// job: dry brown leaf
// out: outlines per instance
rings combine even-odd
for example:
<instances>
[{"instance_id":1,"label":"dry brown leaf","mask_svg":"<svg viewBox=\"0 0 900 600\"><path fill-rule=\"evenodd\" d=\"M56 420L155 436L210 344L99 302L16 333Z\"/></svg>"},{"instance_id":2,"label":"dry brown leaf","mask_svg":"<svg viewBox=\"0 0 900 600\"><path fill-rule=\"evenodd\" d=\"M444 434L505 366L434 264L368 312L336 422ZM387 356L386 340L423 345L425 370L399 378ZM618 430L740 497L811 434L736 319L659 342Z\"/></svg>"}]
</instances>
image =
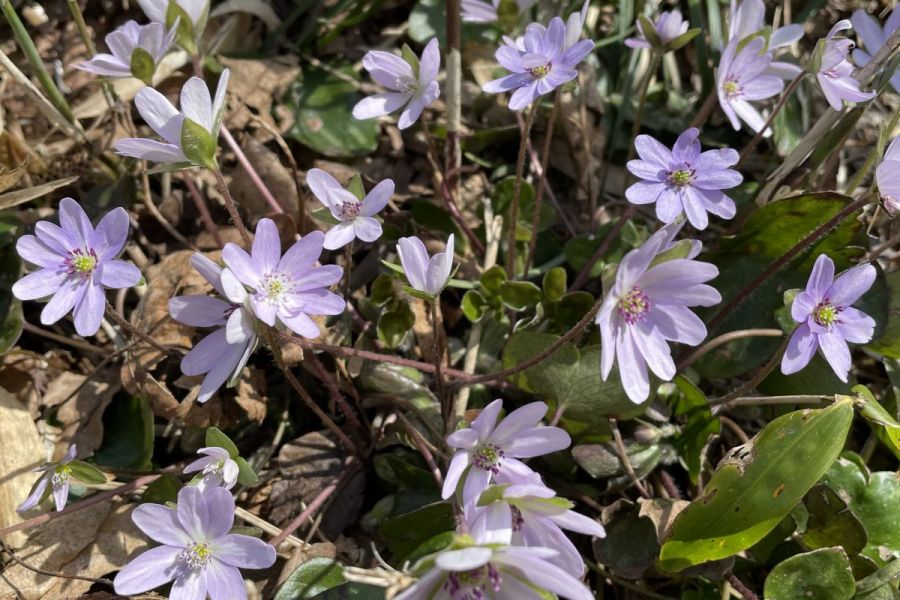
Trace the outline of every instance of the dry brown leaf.
<instances>
[{"instance_id":1,"label":"dry brown leaf","mask_svg":"<svg viewBox=\"0 0 900 600\"><path fill-rule=\"evenodd\" d=\"M228 115L226 121L230 130L244 130L252 120L254 114L277 130L277 126L271 116L273 99L281 97L300 73L297 56L289 55L264 60L246 60L221 57L220 62L231 69L232 74L229 83L229 97L237 102L232 101L233 110ZM265 141L271 135L263 130L259 133Z\"/></svg>"},{"instance_id":2,"label":"dry brown leaf","mask_svg":"<svg viewBox=\"0 0 900 600\"><path fill-rule=\"evenodd\" d=\"M82 456L89 456L102 445L103 431L102 415L114 396L122 387L121 378L117 368L106 368L88 379L85 375L66 371L52 381L42 399L43 404L48 407L59 407L56 413L56 420L60 422L63 434L56 446L56 454L62 457L71 444L76 443Z\"/></svg>"},{"instance_id":3,"label":"dry brown leaf","mask_svg":"<svg viewBox=\"0 0 900 600\"><path fill-rule=\"evenodd\" d=\"M76 176L71 176L23 189L0 194L0 209L7 209L30 201L39 198L52 192L57 189L64 187L73 183L79 178Z\"/></svg>"},{"instance_id":4,"label":"dry brown leaf","mask_svg":"<svg viewBox=\"0 0 900 600\"><path fill-rule=\"evenodd\" d=\"M28 495L37 477L31 470L42 463L46 457L44 448L31 416L28 411L14 396L4 389L0 387L0 440L7 441L14 439L15 443L0 443L0 530L23 520L15 509ZM5 537L5 543L17 545L22 543L25 537L24 532L17 532Z\"/></svg>"},{"instance_id":5,"label":"dry brown leaf","mask_svg":"<svg viewBox=\"0 0 900 600\"><path fill-rule=\"evenodd\" d=\"M298 215L299 205L297 190L291 171L282 164L279 155L268 148L250 135L243 137L240 141L241 146L248 159L280 205L290 215ZM239 166L232 171L231 191L235 199L255 216L268 215L272 210L243 168Z\"/></svg>"},{"instance_id":6,"label":"dry brown leaf","mask_svg":"<svg viewBox=\"0 0 900 600\"><path fill-rule=\"evenodd\" d=\"M4 168L0 169L0 193L4 192L16 186L20 182L27 172L26 168L27 164L27 160L11 169Z\"/></svg>"},{"instance_id":7,"label":"dry brown leaf","mask_svg":"<svg viewBox=\"0 0 900 600\"><path fill-rule=\"evenodd\" d=\"M236 386L236 394L235 399L237 403L246 413L247 419L261 424L266 417L266 372L250 367L244 369Z\"/></svg>"}]
</instances>

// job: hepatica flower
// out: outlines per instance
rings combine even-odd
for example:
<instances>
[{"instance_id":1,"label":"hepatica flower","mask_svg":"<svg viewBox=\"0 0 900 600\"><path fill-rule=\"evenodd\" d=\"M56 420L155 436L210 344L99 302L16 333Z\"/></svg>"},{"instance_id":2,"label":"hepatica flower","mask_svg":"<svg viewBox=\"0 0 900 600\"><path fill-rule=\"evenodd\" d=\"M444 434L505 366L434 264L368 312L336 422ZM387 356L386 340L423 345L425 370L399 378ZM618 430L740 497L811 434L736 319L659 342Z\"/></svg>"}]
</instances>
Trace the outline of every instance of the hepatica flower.
<instances>
[{"instance_id":1,"label":"hepatica flower","mask_svg":"<svg viewBox=\"0 0 900 600\"><path fill-rule=\"evenodd\" d=\"M164 25L168 28L173 28L177 26L177 43L191 54L197 54L197 45L205 27L209 12L210 0L137 0L144 13L150 20Z\"/></svg>"},{"instance_id":2,"label":"hepatica flower","mask_svg":"<svg viewBox=\"0 0 900 600\"><path fill-rule=\"evenodd\" d=\"M236 504L230 493L222 488L210 488L204 492L193 486L186 486L179 491L176 508L151 503L139 505L132 513L132 520L147 536L162 545L146 551L127 564L114 578L115 593L126 596L141 594L174 581L169 597L184 600L205 600L207 596L216 599L246 599L247 595L240 569L266 569L276 561L275 548L255 537L229 533L233 525Z\"/></svg>"},{"instance_id":3,"label":"hepatica flower","mask_svg":"<svg viewBox=\"0 0 900 600\"><path fill-rule=\"evenodd\" d=\"M888 146L881 162L876 169L875 178L879 193L889 214L894 215L900 211L900 137L896 137Z\"/></svg>"},{"instance_id":4,"label":"hepatica flower","mask_svg":"<svg viewBox=\"0 0 900 600\"><path fill-rule=\"evenodd\" d=\"M214 487L222 487L230 490L237 482L239 474L239 467L237 462L233 460L226 449L213 446L198 449L197 453L205 456L194 461L185 467L183 474L200 473L197 487L202 490Z\"/></svg>"},{"instance_id":5,"label":"hepatica flower","mask_svg":"<svg viewBox=\"0 0 900 600\"><path fill-rule=\"evenodd\" d=\"M707 212L729 220L736 215L736 204L720 190L736 187L742 180L741 174L730 168L739 161L738 153L732 149L701 151L698 128L690 128L681 134L671 151L649 135L639 135L634 141L640 160L630 160L626 168L641 180L626 189L626 198L634 204L656 204L656 215L664 223L672 223L681 214L685 212L691 225L700 230L705 229L708 224Z\"/></svg>"},{"instance_id":6,"label":"hepatica flower","mask_svg":"<svg viewBox=\"0 0 900 600\"><path fill-rule=\"evenodd\" d=\"M384 87L391 91L364 98L353 107L353 117L361 120L382 116L403 109L398 122L399 129L406 129L416 122L425 108L433 103L440 96L440 90L437 80L440 64L440 52L437 38L433 38L426 46L420 58L416 58L412 52L405 47L404 58L385 51L369 51L363 58L363 66L374 80Z\"/></svg>"},{"instance_id":7,"label":"hepatica flower","mask_svg":"<svg viewBox=\"0 0 900 600\"><path fill-rule=\"evenodd\" d=\"M433 565L417 582L394 598L398 600L541 600L547 597L547 592L572 600L593 600L594 596L578 579L547 560L557 554L553 549L538 547L523 547L492 544L488 545L472 545L465 548L448 550L422 561L423 565Z\"/></svg>"},{"instance_id":8,"label":"hepatica flower","mask_svg":"<svg viewBox=\"0 0 900 600\"><path fill-rule=\"evenodd\" d=\"M251 312L247 307L248 294L234 274L216 264L201 254L195 253L191 258L191 265L216 289L222 299L205 296L178 296L171 298L168 305L170 314L178 321L194 327L217 327L215 331L200 341L181 361L181 371L188 376L206 375L201 385L198 402L207 402L222 384L227 382L229 387L235 384L257 343L256 323Z\"/></svg>"},{"instance_id":9,"label":"hepatica flower","mask_svg":"<svg viewBox=\"0 0 900 600\"><path fill-rule=\"evenodd\" d=\"M379 182L361 201L351 192L343 188L332 175L315 167L307 172L307 183L315 196L331 213L340 223L329 230L324 237L324 248L331 250L339 249L357 238L365 242L374 242L382 236L382 226L374 216L384 208L394 192L394 182L390 178Z\"/></svg>"},{"instance_id":10,"label":"hepatica flower","mask_svg":"<svg viewBox=\"0 0 900 600\"><path fill-rule=\"evenodd\" d=\"M563 533L563 529L598 537L605 537L605 530L599 523L572 510L573 504L567 500L556 496L555 492L542 484L538 474L530 478L524 478L523 482L489 487L480 497L477 508L468 510L469 532L477 540L497 540L510 539L512 544L531 547L546 547L557 551L557 556L546 559L576 577L581 577L585 566L580 553L569 538Z\"/></svg>"},{"instance_id":11,"label":"hepatica flower","mask_svg":"<svg viewBox=\"0 0 900 600\"><path fill-rule=\"evenodd\" d=\"M58 462L48 462L33 470L42 473L41 477L36 481L29 495L24 502L17 507L17 512L25 512L34 508L46 498L52 495L57 512L65 508L70 487L70 480L74 479L88 483L105 483L106 479L102 472L92 465L75 459L77 452L76 444L72 444L67 451L63 459Z\"/></svg>"},{"instance_id":12,"label":"hepatica flower","mask_svg":"<svg viewBox=\"0 0 900 600\"><path fill-rule=\"evenodd\" d=\"M530 106L537 98L550 92L577 76L576 66L593 50L594 44L591 40L581 40L567 47L567 28L560 17L554 17L547 28L535 22L529 25L524 36L515 41L507 37L495 54L497 60L510 74L485 84L482 89L489 93L513 92L509 101L509 109L518 111Z\"/></svg>"},{"instance_id":13,"label":"hepatica flower","mask_svg":"<svg viewBox=\"0 0 900 600\"><path fill-rule=\"evenodd\" d=\"M547 405L541 402L531 403L513 411L498 424L497 420L502 407L502 400L497 399L485 407L469 428L460 429L447 437L447 444L457 450L450 463L443 485L442 496L445 500L454 494L461 479L465 478L463 489L464 507L473 502L496 477L529 476L534 472L518 459L535 457L564 449L570 445L571 439L565 431L557 427L541 426L540 422L546 413Z\"/></svg>"},{"instance_id":14,"label":"hepatica flower","mask_svg":"<svg viewBox=\"0 0 900 600\"><path fill-rule=\"evenodd\" d=\"M737 6L735 0L731 0L728 41L742 41L751 36L762 36L766 27L765 16L765 5L763 0L744 0ZM791 44L803 37L804 31L802 25L796 24L791 24L775 29L768 37L766 49L768 51Z\"/></svg>"},{"instance_id":15,"label":"hepatica flower","mask_svg":"<svg viewBox=\"0 0 900 600\"><path fill-rule=\"evenodd\" d=\"M309 315L336 315L342 313L346 304L343 298L326 289L340 280L344 270L336 265L315 266L323 250L324 234L319 231L313 231L294 243L282 257L280 238L275 223L270 219L261 219L258 224L250 255L236 244L228 242L223 249L223 260L241 282L254 290L249 295L249 303L257 319L274 328L277 319L289 329L306 338L315 338L321 334L318 326Z\"/></svg>"},{"instance_id":16,"label":"hepatica flower","mask_svg":"<svg viewBox=\"0 0 900 600\"><path fill-rule=\"evenodd\" d=\"M452 270L454 253L454 235L450 234L444 252L436 254L429 258L427 250L423 242L416 236L402 238L398 240L397 249L403 270L411 287L415 290L431 297L437 296L443 290L450 278Z\"/></svg>"},{"instance_id":17,"label":"hepatica flower","mask_svg":"<svg viewBox=\"0 0 900 600\"><path fill-rule=\"evenodd\" d=\"M818 348L839 379L846 382L851 366L851 357L847 342L862 344L871 341L876 321L852 306L873 285L876 275L876 269L871 264L859 265L834 278L834 262L825 254L818 257L814 265L805 290L795 296L791 305L791 316L799 325L792 334L781 364L783 374L792 374L806 367Z\"/></svg>"},{"instance_id":18,"label":"hepatica flower","mask_svg":"<svg viewBox=\"0 0 900 600\"><path fill-rule=\"evenodd\" d=\"M783 78L767 73L772 61L771 55L764 52L765 39L757 37L738 50L740 39L731 40L722 55L716 75L717 91L719 103L735 130L740 130L742 120L755 132L759 132L765 124L765 120L758 110L750 102L768 99L780 93L784 87ZM772 131L768 128L763 136L769 137Z\"/></svg>"},{"instance_id":19,"label":"hepatica flower","mask_svg":"<svg viewBox=\"0 0 900 600\"><path fill-rule=\"evenodd\" d=\"M129 218L124 208L117 208L105 214L95 229L79 204L73 198L63 198L59 204L59 226L46 221L37 222L34 235L23 235L17 242L16 248L20 258L41 268L25 276L13 285L12 292L20 300L50 298L40 315L41 323L47 325L55 323L68 313L73 312L76 332L82 336L92 336L98 331L106 306L105 288L118 289L132 287L140 281L141 273L133 264L116 258L123 250L129 230Z\"/></svg>"},{"instance_id":20,"label":"hepatica flower","mask_svg":"<svg viewBox=\"0 0 900 600\"><path fill-rule=\"evenodd\" d=\"M861 9L856 10L851 17L852 24L862 42L863 48L855 48L852 52L852 57L857 66L863 66L869 62L874 54L883 46L894 32L900 28L900 9L895 8L888 17L882 27L876 19ZM891 84L895 91L900 91L900 71L894 73L891 79Z\"/></svg>"},{"instance_id":21,"label":"hepatica flower","mask_svg":"<svg viewBox=\"0 0 900 600\"><path fill-rule=\"evenodd\" d=\"M180 101L181 111L176 110L169 100L153 88L147 87L138 92L135 98L137 110L150 128L163 138L162 142L143 138L124 138L116 141L113 146L119 154L155 162L174 164L176 168L192 165L214 168L218 134L225 108L226 92L230 71L225 68L220 77L214 98L211 98L207 85L201 78L195 77L188 80L182 88Z\"/></svg>"},{"instance_id":22,"label":"hepatica flower","mask_svg":"<svg viewBox=\"0 0 900 600\"><path fill-rule=\"evenodd\" d=\"M518 20L519 15L526 12L535 4L537 0L491 0L490 2L482 0L461 0L462 21L472 23L490 23L501 21L513 24Z\"/></svg>"},{"instance_id":23,"label":"hepatica flower","mask_svg":"<svg viewBox=\"0 0 900 600\"><path fill-rule=\"evenodd\" d=\"M159 62L173 44L176 32L174 28L167 32L164 25L155 22L142 26L131 20L106 36L105 40L111 54L98 53L90 60L74 65L80 69L100 76L115 77L135 77L152 86L152 79Z\"/></svg>"},{"instance_id":24,"label":"hepatica flower","mask_svg":"<svg viewBox=\"0 0 900 600\"><path fill-rule=\"evenodd\" d=\"M847 57L854 46L852 41L837 34L852 27L851 22L845 19L835 24L824 39L824 50L821 56L820 64L816 77L823 92L831 107L837 111L843 110L843 101L854 102L863 102L875 97L875 92L864 92L859 89L860 82L853 77L854 67Z\"/></svg>"},{"instance_id":25,"label":"hepatica flower","mask_svg":"<svg viewBox=\"0 0 900 600\"><path fill-rule=\"evenodd\" d=\"M662 11L654 23L644 18L638 19L636 26L638 33L637 37L625 39L625 44L632 48L651 48L656 47L670 49L670 45L677 39L686 34L689 28L689 22L683 19L681 11L677 9L670 11ZM647 25L651 25L650 31L646 31Z\"/></svg>"},{"instance_id":26,"label":"hepatica flower","mask_svg":"<svg viewBox=\"0 0 900 600\"><path fill-rule=\"evenodd\" d=\"M647 368L664 380L671 380L676 372L668 341L693 345L699 344L707 335L705 324L687 307L716 305L722 298L714 288L704 283L718 276L718 270L714 265L694 260L699 251L699 244L693 246L686 258L674 258L652 265L658 254L668 249L680 226L673 224L664 227L655 233L640 247L628 253L618 266L614 283L606 294L596 319L601 335L601 377L606 380L617 358L620 377L627 395L635 403L642 403L649 396L649 378Z\"/></svg>"}]
</instances>

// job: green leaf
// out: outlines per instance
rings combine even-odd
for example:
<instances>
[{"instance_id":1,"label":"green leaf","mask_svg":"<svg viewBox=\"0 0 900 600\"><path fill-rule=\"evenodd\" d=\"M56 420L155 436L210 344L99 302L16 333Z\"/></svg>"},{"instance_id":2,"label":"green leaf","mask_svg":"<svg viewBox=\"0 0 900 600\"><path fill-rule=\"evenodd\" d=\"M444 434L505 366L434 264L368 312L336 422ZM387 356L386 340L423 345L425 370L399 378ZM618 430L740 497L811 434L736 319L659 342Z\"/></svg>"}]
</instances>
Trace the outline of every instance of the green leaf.
<instances>
[{"instance_id":1,"label":"green leaf","mask_svg":"<svg viewBox=\"0 0 900 600\"><path fill-rule=\"evenodd\" d=\"M360 202L364 199L366 194L363 182L360 174L356 172L347 184L347 190L353 194Z\"/></svg>"},{"instance_id":2,"label":"green leaf","mask_svg":"<svg viewBox=\"0 0 900 600\"><path fill-rule=\"evenodd\" d=\"M348 157L368 155L376 149L379 129L376 119L358 120L351 117L352 108L362 97L353 84L321 69L311 68L304 70L303 76L294 82L286 97L286 104L295 112L295 123L289 132L290 136L320 154L331 157ZM340 68L339 72L351 79L357 79L358 75L352 69Z\"/></svg>"},{"instance_id":3,"label":"green leaf","mask_svg":"<svg viewBox=\"0 0 900 600\"><path fill-rule=\"evenodd\" d=\"M655 562L659 549L656 530L651 519L639 515L639 508L626 500L618 500L604 510L602 523L606 531L606 537L594 539L594 549L597 560L611 569L620 576L635 579L640 578L649 567Z\"/></svg>"},{"instance_id":4,"label":"green leaf","mask_svg":"<svg viewBox=\"0 0 900 600\"><path fill-rule=\"evenodd\" d=\"M420 67L418 58L414 51L405 43L401 48L401 56L411 67L416 77L418 78Z\"/></svg>"},{"instance_id":5,"label":"green leaf","mask_svg":"<svg viewBox=\"0 0 900 600\"><path fill-rule=\"evenodd\" d=\"M103 443L94 456L95 462L100 465L129 469L146 470L151 468L154 442L154 418L148 402L145 399L133 396L118 396L108 407L103 415L104 435Z\"/></svg>"},{"instance_id":6,"label":"green leaf","mask_svg":"<svg viewBox=\"0 0 900 600\"><path fill-rule=\"evenodd\" d=\"M462 296L461 308L465 316L473 323L480 321L489 305L482 295L477 290L469 290Z\"/></svg>"},{"instance_id":7,"label":"green leaf","mask_svg":"<svg viewBox=\"0 0 900 600\"><path fill-rule=\"evenodd\" d=\"M506 272L502 266L498 265L495 265L484 272L480 278L480 282L485 291L492 295L499 295L502 286L507 280Z\"/></svg>"},{"instance_id":8,"label":"green leaf","mask_svg":"<svg viewBox=\"0 0 900 600\"><path fill-rule=\"evenodd\" d=\"M678 50L694 39L698 35L703 31L699 28L693 28L670 41L666 46L671 50Z\"/></svg>"},{"instance_id":9,"label":"green leaf","mask_svg":"<svg viewBox=\"0 0 900 600\"><path fill-rule=\"evenodd\" d=\"M887 323L881 335L865 346L865 348L891 358L900 358L900 270L894 270L886 276L889 293L889 307Z\"/></svg>"},{"instance_id":10,"label":"green leaf","mask_svg":"<svg viewBox=\"0 0 900 600\"><path fill-rule=\"evenodd\" d=\"M718 434L721 428L720 421L713 417L706 397L701 390L680 374L675 380L676 387L679 393L673 401L672 408L673 416L686 418L686 422L682 427L675 441L679 456L685 467L693 484L697 483L701 469L702 452L710 436Z\"/></svg>"},{"instance_id":11,"label":"green leaf","mask_svg":"<svg viewBox=\"0 0 900 600\"><path fill-rule=\"evenodd\" d=\"M230 459L236 459L239 455L239 450L229 436L216 427L211 426L207 428L205 436L205 442L207 447L218 447L224 449L228 452Z\"/></svg>"},{"instance_id":12,"label":"green leaf","mask_svg":"<svg viewBox=\"0 0 900 600\"><path fill-rule=\"evenodd\" d=\"M371 292L369 299L376 306L382 307L395 297L393 285L394 279L390 274L384 273L378 275L372 283Z\"/></svg>"},{"instance_id":13,"label":"green leaf","mask_svg":"<svg viewBox=\"0 0 900 600\"><path fill-rule=\"evenodd\" d=\"M855 582L847 556L842 548L824 548L793 556L776 565L765 580L764 592L766 600L796 600L806 598L814 598L818 600L851 600L855 591Z\"/></svg>"},{"instance_id":14,"label":"green leaf","mask_svg":"<svg viewBox=\"0 0 900 600\"><path fill-rule=\"evenodd\" d=\"M217 137L209 132L201 125L185 117L182 124L181 137L182 152L193 164L215 170L216 164L216 157Z\"/></svg>"},{"instance_id":15,"label":"green leaf","mask_svg":"<svg viewBox=\"0 0 900 600\"><path fill-rule=\"evenodd\" d=\"M658 35L654 24L645 15L638 15L637 19L640 24L640 28L647 40L653 48L657 48L661 46L662 42Z\"/></svg>"},{"instance_id":16,"label":"green leaf","mask_svg":"<svg viewBox=\"0 0 900 600\"><path fill-rule=\"evenodd\" d=\"M398 346L415 323L415 316L408 303L397 302L393 309L386 311L379 317L376 328L378 337L387 347L394 348Z\"/></svg>"},{"instance_id":17,"label":"green leaf","mask_svg":"<svg viewBox=\"0 0 900 600\"><path fill-rule=\"evenodd\" d=\"M889 599L894 599L896 596L888 586L888 584L900 576L900 560L893 560L884 567L861 580L857 584L857 594L856 598L860 598L864 597L868 600L875 600L883 597ZM884 590L888 592L887 594L877 595L872 593L878 590ZM868 595L863 596L863 594L872 594Z\"/></svg>"},{"instance_id":18,"label":"green leaf","mask_svg":"<svg viewBox=\"0 0 900 600\"><path fill-rule=\"evenodd\" d=\"M809 234L840 212L853 199L831 192L799 195L770 203L752 213L736 236L722 238L720 248L708 254L706 259L718 266L720 273L713 283L723 298L723 304L729 302L751 280L765 271L769 266ZM816 242L750 293L720 324L709 331L710 339L724 332L756 328L776 327L775 311L782 306L783 290L805 287L812 265L820 254L826 254L833 259L838 272L852 265L862 252L858 245L864 241L861 226L855 213L842 221L836 228ZM743 374L764 363L774 352L781 342L776 338L755 337L738 340L721 345L705 355L693 365L707 379L728 378ZM717 306L699 313L702 319L718 311Z\"/></svg>"},{"instance_id":19,"label":"green leaf","mask_svg":"<svg viewBox=\"0 0 900 600\"><path fill-rule=\"evenodd\" d=\"M282 584L275 595L275 600L310 600L327 591L347 583L343 575L343 566L338 562L328 558L316 557L301 564Z\"/></svg>"},{"instance_id":20,"label":"green leaf","mask_svg":"<svg viewBox=\"0 0 900 600\"><path fill-rule=\"evenodd\" d=\"M144 492L141 496L141 501L146 503L165 504L169 502L176 503L178 492L183 486L182 482L175 476L169 474L165 474L149 484Z\"/></svg>"},{"instance_id":21,"label":"green leaf","mask_svg":"<svg viewBox=\"0 0 900 600\"><path fill-rule=\"evenodd\" d=\"M732 450L722 461L701 495L676 518L671 535L660 553L660 566L669 571L677 571L706 562L731 556L748 548L760 540L781 521L826 471L841 451L853 417L852 401L845 398L824 409L795 411L784 415L772 421L748 443Z\"/></svg>"},{"instance_id":22,"label":"green leaf","mask_svg":"<svg viewBox=\"0 0 900 600\"><path fill-rule=\"evenodd\" d=\"M456 524L450 504L443 502L435 502L408 513L386 519L380 524L379 529L397 559L401 560L424 543L439 534L454 530Z\"/></svg>"},{"instance_id":23,"label":"green leaf","mask_svg":"<svg viewBox=\"0 0 900 600\"><path fill-rule=\"evenodd\" d=\"M258 476L252 467L243 457L237 456L234 459L237 464L239 469L238 480L239 483L244 486L252 486L258 484Z\"/></svg>"},{"instance_id":24,"label":"green leaf","mask_svg":"<svg viewBox=\"0 0 900 600\"><path fill-rule=\"evenodd\" d=\"M542 297L542 293L540 288L533 283L526 281L506 281L500 287L499 295L504 304L512 310L521 311L535 307Z\"/></svg>"},{"instance_id":25,"label":"green leaf","mask_svg":"<svg viewBox=\"0 0 900 600\"><path fill-rule=\"evenodd\" d=\"M601 380L599 368L600 346L591 346L580 350L571 344L565 344L553 354L537 365L525 370L513 377L514 383L526 390L535 392L556 406L565 405L564 419L577 422L606 427L608 418L614 416L624 420L643 413L646 403L637 406L627 398L615 368L606 382ZM517 365L547 349L559 337L549 334L527 331L515 333L509 340L503 353L503 367L507 368Z\"/></svg>"},{"instance_id":26,"label":"green leaf","mask_svg":"<svg viewBox=\"0 0 900 600\"><path fill-rule=\"evenodd\" d=\"M156 65L154 59L147 51L137 46L132 53L130 66L132 75L144 82L147 86L152 86L152 79L156 69Z\"/></svg>"},{"instance_id":27,"label":"green leaf","mask_svg":"<svg viewBox=\"0 0 900 600\"><path fill-rule=\"evenodd\" d=\"M860 553L867 544L867 534L864 526L856 516L849 510L847 505L834 490L825 485L815 485L803 500L808 513L806 529L802 536L803 543L810 549L816 549L840 546L851 556Z\"/></svg>"},{"instance_id":28,"label":"green leaf","mask_svg":"<svg viewBox=\"0 0 900 600\"><path fill-rule=\"evenodd\" d=\"M567 286L567 275L566 270L562 267L555 267L546 272L542 281L543 295L548 302L555 302L560 300L566 294Z\"/></svg>"},{"instance_id":29,"label":"green leaf","mask_svg":"<svg viewBox=\"0 0 900 600\"><path fill-rule=\"evenodd\" d=\"M900 457L900 424L878 401L869 389L861 384L853 387L852 391L856 393L860 409L860 415L869 422L877 436L896 456Z\"/></svg>"},{"instance_id":30,"label":"green leaf","mask_svg":"<svg viewBox=\"0 0 900 600\"><path fill-rule=\"evenodd\" d=\"M71 476L76 479L84 483L96 485L106 483L107 479L103 472L93 465L83 461L77 460L73 460L67 465L71 470Z\"/></svg>"},{"instance_id":31,"label":"green leaf","mask_svg":"<svg viewBox=\"0 0 900 600\"><path fill-rule=\"evenodd\" d=\"M385 588L377 587L354 582L350 582L340 586L332 588L316 596L313 600L385 600Z\"/></svg>"}]
</instances>

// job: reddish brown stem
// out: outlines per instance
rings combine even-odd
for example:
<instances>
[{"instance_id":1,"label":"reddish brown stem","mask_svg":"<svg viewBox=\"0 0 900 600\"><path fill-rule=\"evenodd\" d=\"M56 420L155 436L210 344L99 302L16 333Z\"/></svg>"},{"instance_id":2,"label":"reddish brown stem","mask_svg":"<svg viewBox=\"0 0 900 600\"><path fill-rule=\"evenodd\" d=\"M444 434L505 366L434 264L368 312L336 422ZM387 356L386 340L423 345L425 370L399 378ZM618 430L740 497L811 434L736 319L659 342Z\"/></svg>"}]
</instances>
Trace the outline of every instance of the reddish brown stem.
<instances>
[{"instance_id":1,"label":"reddish brown stem","mask_svg":"<svg viewBox=\"0 0 900 600\"><path fill-rule=\"evenodd\" d=\"M580 289L587 281L594 266L602 257L606 252L617 235L621 232L627 221L635 215L637 210L632 204L623 214L585 265L579 272L569 291L575 291Z\"/></svg>"}]
</instances>

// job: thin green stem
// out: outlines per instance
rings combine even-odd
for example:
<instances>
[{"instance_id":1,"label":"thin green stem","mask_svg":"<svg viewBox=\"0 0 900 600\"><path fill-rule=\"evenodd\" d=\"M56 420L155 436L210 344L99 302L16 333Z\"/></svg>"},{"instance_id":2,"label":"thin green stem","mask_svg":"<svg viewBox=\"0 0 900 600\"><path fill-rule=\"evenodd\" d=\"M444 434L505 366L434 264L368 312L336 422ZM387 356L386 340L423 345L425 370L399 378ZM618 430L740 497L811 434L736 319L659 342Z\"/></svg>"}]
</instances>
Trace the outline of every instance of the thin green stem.
<instances>
[{"instance_id":1,"label":"thin green stem","mask_svg":"<svg viewBox=\"0 0 900 600\"><path fill-rule=\"evenodd\" d=\"M747 157L761 140L770 127L790 96L800 83L805 75L805 71L797 75L791 82L788 87L783 93L764 125L755 135L741 151L736 167L742 164Z\"/></svg>"},{"instance_id":2,"label":"thin green stem","mask_svg":"<svg viewBox=\"0 0 900 600\"><path fill-rule=\"evenodd\" d=\"M539 106L539 102L535 100L528 114L522 132L517 160L513 194L509 210L506 265L507 276L510 280L515 278L515 267L516 237L522 181L529 137Z\"/></svg>"},{"instance_id":3,"label":"thin green stem","mask_svg":"<svg viewBox=\"0 0 900 600\"><path fill-rule=\"evenodd\" d=\"M442 364L443 350L441 341L442 335L442 324L438 305L439 301L439 297L429 303L432 328L433 348L432 347L433 360L435 367L435 379L437 394L444 419L445 425L445 432L448 433L449 425L452 417L452 413L450 407L446 405L446 396L444 387L443 368Z\"/></svg>"},{"instance_id":4,"label":"thin green stem","mask_svg":"<svg viewBox=\"0 0 900 600\"><path fill-rule=\"evenodd\" d=\"M662 56L662 52L657 50L651 50L650 64L647 71L640 84L639 89L639 97L637 110L635 114L634 119L631 136L633 141L640 132L643 112L645 107L647 94L650 82L657 70ZM635 145L630 143L626 162L634 157ZM628 177L626 177L626 182L628 181Z\"/></svg>"},{"instance_id":5,"label":"thin green stem","mask_svg":"<svg viewBox=\"0 0 900 600\"><path fill-rule=\"evenodd\" d=\"M48 72L33 41L12 5L10 0L0 0L0 8L11 28L21 49L25 55L49 100L58 111L70 122L77 125L74 115L68 103Z\"/></svg>"},{"instance_id":6,"label":"thin green stem","mask_svg":"<svg viewBox=\"0 0 900 600\"><path fill-rule=\"evenodd\" d=\"M553 106L550 113L541 157L541 168L533 205L531 227L531 236L523 272L527 274L534 257L544 194L552 140L562 91L558 90L555 95Z\"/></svg>"}]
</instances>

